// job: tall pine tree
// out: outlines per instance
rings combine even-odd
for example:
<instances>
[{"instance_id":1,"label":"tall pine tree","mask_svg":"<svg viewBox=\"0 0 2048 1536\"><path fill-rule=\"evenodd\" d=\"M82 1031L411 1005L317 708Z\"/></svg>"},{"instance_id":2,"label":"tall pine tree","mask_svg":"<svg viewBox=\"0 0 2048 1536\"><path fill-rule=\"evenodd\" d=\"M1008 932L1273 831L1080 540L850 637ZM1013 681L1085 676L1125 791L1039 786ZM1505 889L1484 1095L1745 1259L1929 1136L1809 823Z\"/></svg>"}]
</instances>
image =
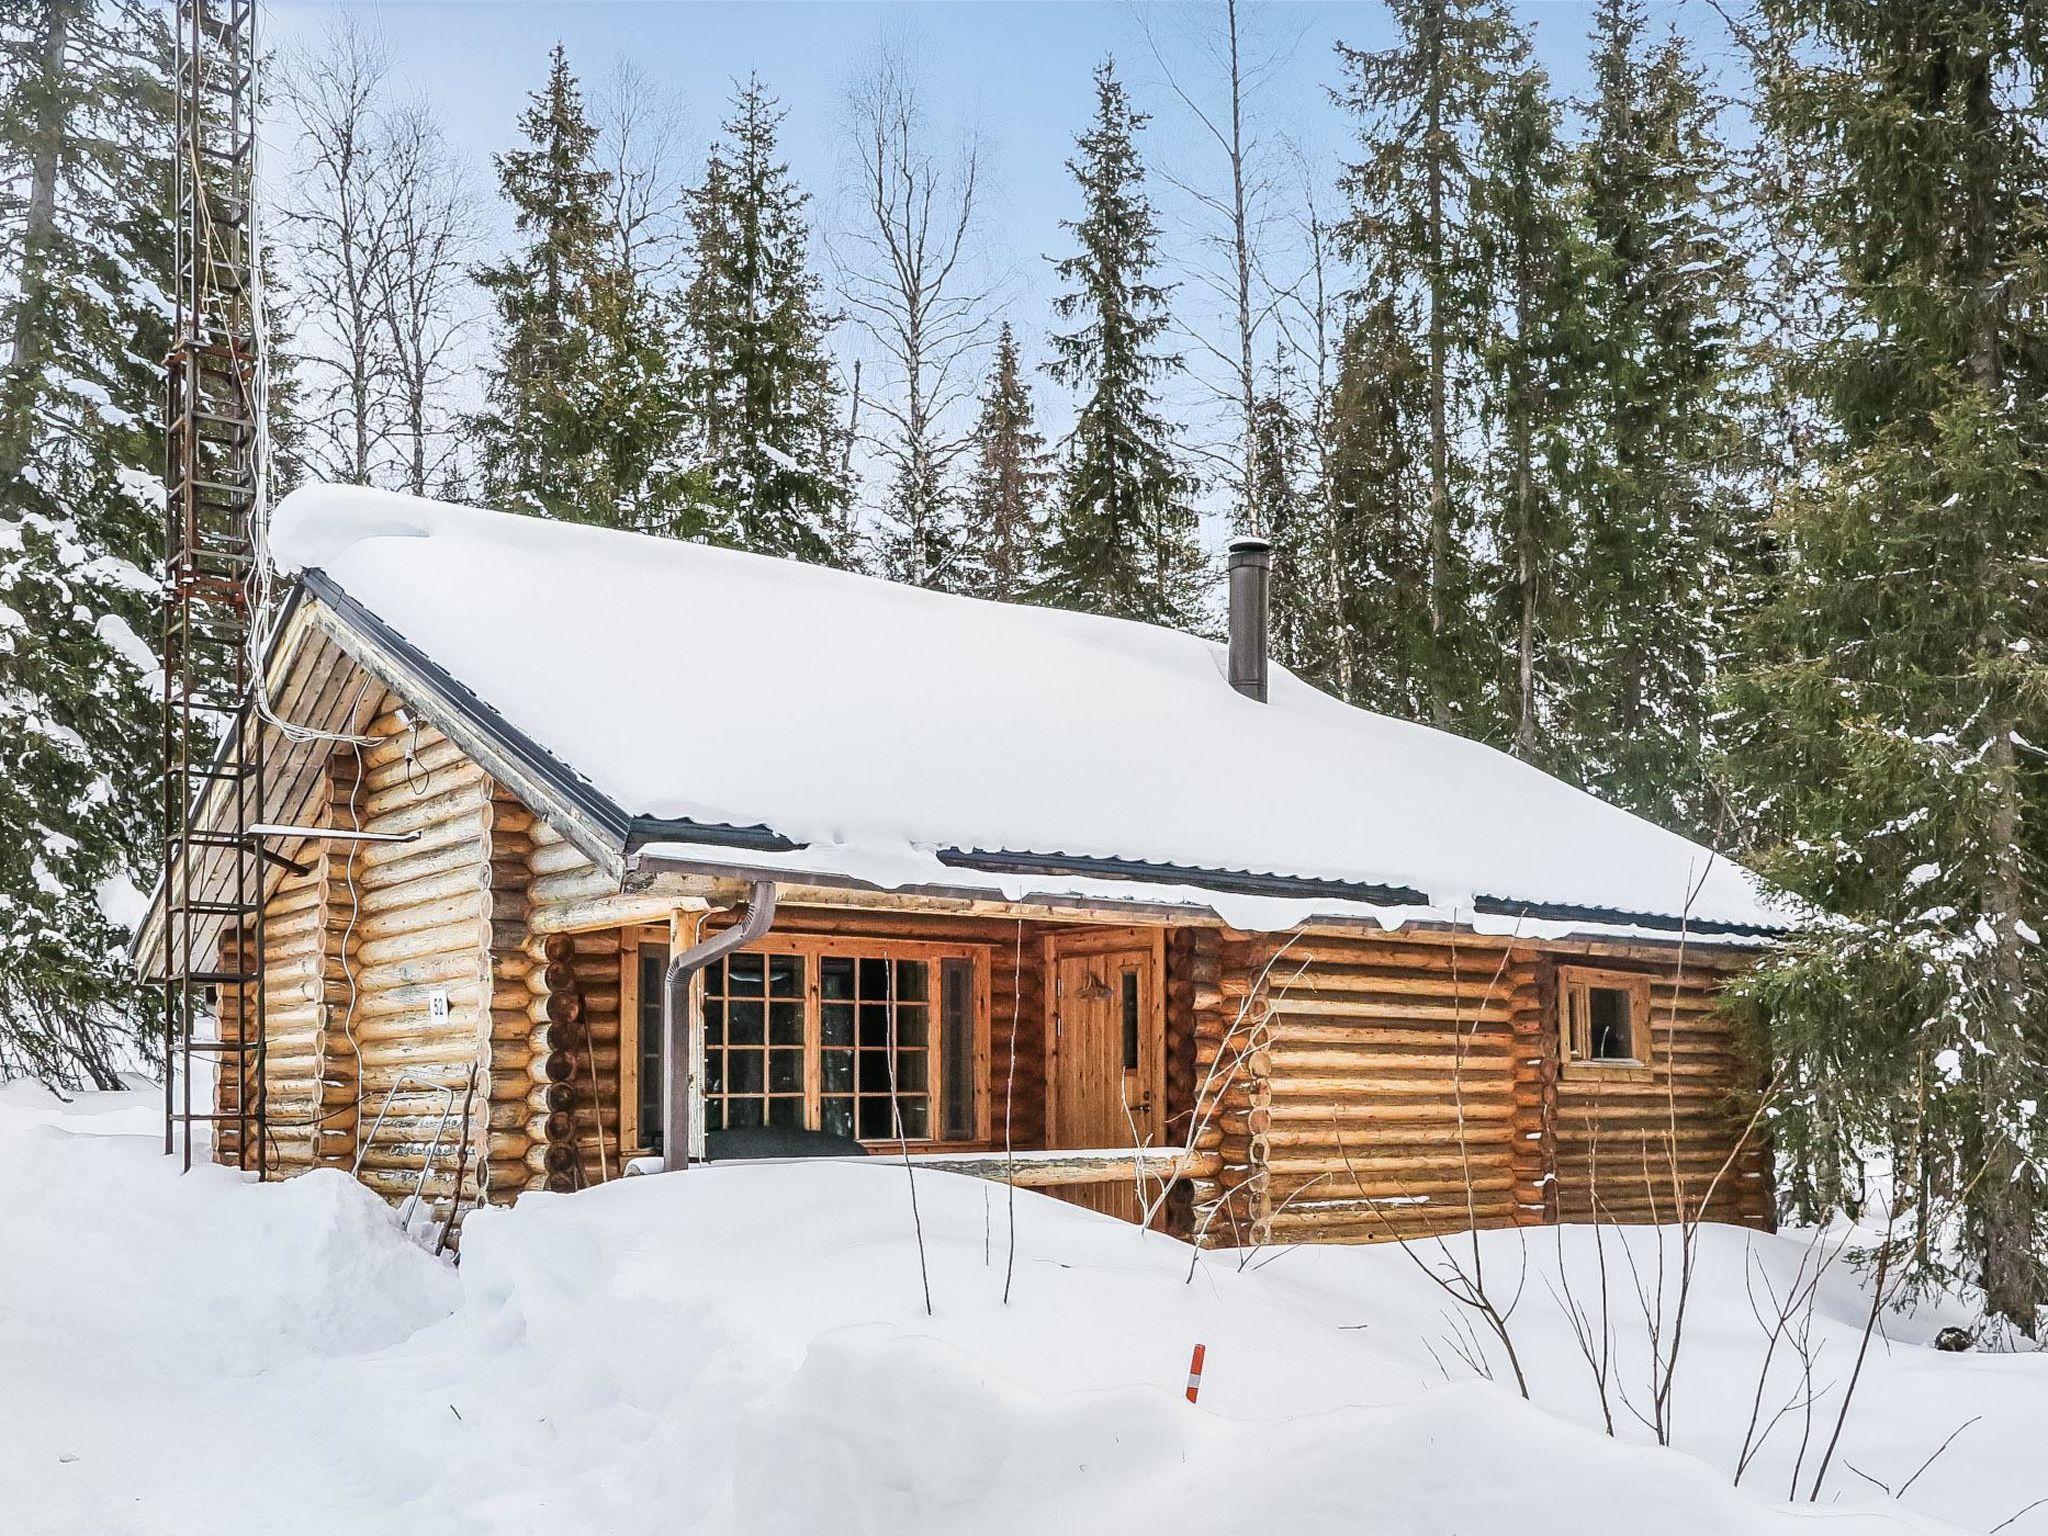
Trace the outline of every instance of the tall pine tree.
<instances>
[{"instance_id":1,"label":"tall pine tree","mask_svg":"<svg viewBox=\"0 0 2048 1536\"><path fill-rule=\"evenodd\" d=\"M1305 521L1275 534L1274 625L1278 654L1289 666L1355 704L1408 718L1425 718L1430 708L1427 677L1414 662L1431 644L1426 592L1429 568L1427 448L1414 429L1429 409L1429 371L1393 295L1354 301L1337 341L1334 377L1319 414L1318 483Z\"/></svg>"},{"instance_id":2,"label":"tall pine tree","mask_svg":"<svg viewBox=\"0 0 2048 1536\"><path fill-rule=\"evenodd\" d=\"M700 439L709 537L744 548L824 563L845 563L848 553L843 425L837 417L838 393L825 347L830 320L821 308L821 284L809 265L806 196L796 184L776 144L783 112L756 76L743 83L688 206L696 266L683 301L691 351L689 388Z\"/></svg>"},{"instance_id":3,"label":"tall pine tree","mask_svg":"<svg viewBox=\"0 0 2048 1536\"><path fill-rule=\"evenodd\" d=\"M1960 1204L1971 1267L1994 1310L2031 1332L2048 1291L2042 1167L2048 1155L2048 1015L2042 945L2048 853L2048 671L2039 649L2048 624L2041 563L2048 548L2048 271L2042 264L2048 160L2040 126L2048 47L2038 12L1992 0L1766 0L1777 62L1766 82L1767 121L1782 154L1804 160L1814 197L1793 212L1827 252L1837 331L1803 378L1830 431L1803 481L1775 506L1771 529L1784 569L1748 635L1757 662L1735 693L1748 733L1737 758L1755 806L1769 872L1839 917L1788 948L1752 984L1793 1085L1774 1132L1804 1204L1854 1202L1870 1153L1890 1153L1899 1195L1920 1221Z\"/></svg>"},{"instance_id":4,"label":"tall pine tree","mask_svg":"<svg viewBox=\"0 0 2048 1536\"><path fill-rule=\"evenodd\" d=\"M123 975L123 944L153 857L158 727L152 647L162 511L160 408L162 359L168 347L170 40L162 10L137 0L33 0L0 16L0 302L0 834L0 1077L16 1071L113 1087L119 1040L140 1027L138 1001Z\"/></svg>"},{"instance_id":5,"label":"tall pine tree","mask_svg":"<svg viewBox=\"0 0 2048 1536\"><path fill-rule=\"evenodd\" d=\"M1192 481L1181 465L1155 393L1158 382L1181 368L1181 359L1159 345L1169 324L1168 289L1153 280L1159 227L1145 187L1136 138L1147 118L1134 110L1110 60L1095 70L1096 114L1069 166L1082 191L1083 216L1065 224L1081 248L1054 266L1066 289L1055 301L1056 314L1076 327L1052 336L1052 376L1082 394L1076 421L1068 441L1039 594L1054 605L1181 627L1199 624L1204 561L1197 543Z\"/></svg>"},{"instance_id":6,"label":"tall pine tree","mask_svg":"<svg viewBox=\"0 0 2048 1536\"><path fill-rule=\"evenodd\" d=\"M560 44L551 52L548 78L520 119L523 146L496 156L499 179L523 245L502 261L479 268L474 275L492 302L497 323L497 359L487 375L484 407L473 423L482 494L493 505L575 520L614 522L615 504L593 493L603 415L599 407L610 377L600 327L610 276L599 202L608 178L591 160L597 134Z\"/></svg>"},{"instance_id":7,"label":"tall pine tree","mask_svg":"<svg viewBox=\"0 0 2048 1536\"><path fill-rule=\"evenodd\" d=\"M1575 402L1579 360L1587 334L1580 294L1582 263L1557 109L1541 69L1520 68L1484 106L1478 151L1486 171L1473 190L1474 243L1492 296L1492 316L1478 331L1478 353L1489 398L1481 523L1492 573L1491 632L1508 673L1492 688L1494 733L1523 758L1550 766L1558 755L1551 720L1566 681L1557 675L1572 606L1572 493L1577 458Z\"/></svg>"},{"instance_id":8,"label":"tall pine tree","mask_svg":"<svg viewBox=\"0 0 2048 1536\"><path fill-rule=\"evenodd\" d=\"M973 595L1013 602L1028 594L1038 581L1045 527L1045 503L1049 479L1044 438L1036 429L1029 387L1022 374L1014 331L1005 322L998 333L993 362L968 449L971 461L966 520L968 547L963 551L962 588Z\"/></svg>"},{"instance_id":9,"label":"tall pine tree","mask_svg":"<svg viewBox=\"0 0 2048 1536\"><path fill-rule=\"evenodd\" d=\"M1481 424L1475 413L1479 356L1492 316L1491 286L1473 222L1484 169L1479 158L1481 125L1496 109L1503 84L1519 68L1527 47L1499 0L1392 0L1398 40L1386 50L1338 49L1346 77L1337 100L1359 119L1361 157L1341 179L1351 212L1341 232L1345 248L1363 269L1359 306L1395 318L1424 368L1422 414L1405 427L1424 445L1426 574L1419 596L1425 608L1426 643L1393 661L1417 677L1430 722L1447 727L1475 715L1494 675L1493 649L1471 620L1476 582L1469 555L1475 523L1473 449ZM1391 604L1410 600L1406 593L1385 592L1379 598Z\"/></svg>"},{"instance_id":10,"label":"tall pine tree","mask_svg":"<svg viewBox=\"0 0 2048 1536\"><path fill-rule=\"evenodd\" d=\"M1579 285L1586 314L1570 376L1583 406L1585 456L1578 475L1582 546L1576 578L1579 620L1553 765L1590 789L1664 824L1711 839L1719 817L1702 770L1710 749L1710 691L1730 634L1738 590L1754 581L1753 537L1739 487L1741 435L1734 403L1742 367L1738 321L1747 298L1746 262L1727 231L1734 225L1728 155L1717 137L1714 104L1680 37L1647 38L1642 0L1601 0L1596 16L1589 136L1580 156L1587 259Z\"/></svg>"}]
</instances>

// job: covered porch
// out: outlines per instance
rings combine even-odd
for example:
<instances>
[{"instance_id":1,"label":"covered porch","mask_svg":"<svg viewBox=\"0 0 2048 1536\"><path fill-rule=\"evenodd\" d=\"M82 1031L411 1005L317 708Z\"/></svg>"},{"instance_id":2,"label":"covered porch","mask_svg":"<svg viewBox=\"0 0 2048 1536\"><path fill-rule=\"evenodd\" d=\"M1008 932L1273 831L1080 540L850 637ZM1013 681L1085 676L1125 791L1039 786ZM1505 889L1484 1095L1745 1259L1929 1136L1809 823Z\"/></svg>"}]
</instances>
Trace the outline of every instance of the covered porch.
<instances>
[{"instance_id":1,"label":"covered porch","mask_svg":"<svg viewBox=\"0 0 2048 1536\"><path fill-rule=\"evenodd\" d=\"M618 922L624 897L532 937L546 1048L529 1067L541 1120L535 1142L550 1188L567 1189L671 1165L673 1128L682 1125L691 1162L755 1161L787 1153L907 1157L917 1165L1038 1188L1115 1215L1170 1224L1188 1207L1193 1180L1215 1177L1218 1153L1188 1150L1194 1095L1193 934L1173 926L824 904L800 889L779 901L768 929L704 965L690 980L686 1017L667 1020L662 999L670 957L736 924L736 908L714 902L675 907L655 922L644 897ZM690 1053L682 1117L673 1111L676 1048Z\"/></svg>"}]
</instances>

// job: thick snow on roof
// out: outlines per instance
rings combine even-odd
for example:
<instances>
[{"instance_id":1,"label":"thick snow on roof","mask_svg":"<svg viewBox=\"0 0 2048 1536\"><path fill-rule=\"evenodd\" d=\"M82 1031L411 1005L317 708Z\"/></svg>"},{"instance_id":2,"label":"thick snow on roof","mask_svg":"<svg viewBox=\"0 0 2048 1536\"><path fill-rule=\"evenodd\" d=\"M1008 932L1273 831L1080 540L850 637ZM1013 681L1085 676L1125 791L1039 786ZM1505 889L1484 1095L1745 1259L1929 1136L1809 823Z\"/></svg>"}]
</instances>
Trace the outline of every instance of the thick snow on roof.
<instances>
[{"instance_id":1,"label":"thick snow on roof","mask_svg":"<svg viewBox=\"0 0 2048 1536\"><path fill-rule=\"evenodd\" d=\"M854 875L885 885L975 883L935 862L938 850L1025 853L1405 887L1427 894L1401 915L1470 918L1475 899L1590 909L1720 924L1784 927L1789 913L1742 868L1482 744L1341 704L1277 667L1263 706L1230 689L1221 645L1155 626L948 596L783 560L350 488L311 486L289 495L274 512L272 555L287 573L315 568L630 816L769 828L806 848L779 856L720 854L722 860ZM1157 896L1105 880L1113 894Z\"/></svg>"}]
</instances>

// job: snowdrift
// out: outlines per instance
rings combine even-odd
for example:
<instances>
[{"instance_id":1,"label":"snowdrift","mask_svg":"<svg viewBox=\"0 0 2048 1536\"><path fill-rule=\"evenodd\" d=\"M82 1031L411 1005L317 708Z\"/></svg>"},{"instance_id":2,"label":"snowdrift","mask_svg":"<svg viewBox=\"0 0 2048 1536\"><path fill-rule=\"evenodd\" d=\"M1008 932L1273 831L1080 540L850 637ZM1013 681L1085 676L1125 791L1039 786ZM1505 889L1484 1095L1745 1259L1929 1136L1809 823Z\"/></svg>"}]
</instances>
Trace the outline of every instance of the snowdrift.
<instances>
[{"instance_id":1,"label":"snowdrift","mask_svg":"<svg viewBox=\"0 0 2048 1536\"><path fill-rule=\"evenodd\" d=\"M336 1174L255 1187L210 1167L178 1178L143 1111L79 1117L15 1088L0 1099L0 1529L37 1535L250 1530L609 1533L1286 1531L1485 1532L1883 1532L1993 1526L2048 1490L2036 1447L2048 1400L2048 1358L1941 1355L1921 1343L1949 1314L1894 1319L1872 1355L1822 1506L1780 1506L1798 1435L1783 1428L1737 1490L1728 1485L1764 1341L1744 1293L1744 1268L1783 1284L1800 1262L1800 1243L1717 1228L1702 1247L1675 1402L1680 1450L1659 1448L1625 1412L1611 1440L1552 1289L1592 1283L1592 1233L1494 1234L1482 1249L1497 1288L1522 1293L1512 1324L1538 1407L1459 1363L1443 1295L1400 1251L1323 1249L1209 1255L1042 1197L927 1172L915 1184L921 1255L904 1168L890 1163L706 1170L477 1213L458 1270L408 1241L382 1203ZM1821 1293L1819 1377L1845 1377L1864 1312L1857 1278L1841 1267ZM1606 1237L1623 1384L1642 1369L1642 1320L1613 1234ZM1952 1429L1980 1415L1897 1503L1864 1478L1899 1487ZM1189 1352L1208 1346L1200 1405L1183 1400ZM1651 1276L1656 1234L1636 1232L1629 1254ZM2047 1506L2007 1526L2017 1536L2048 1533Z\"/></svg>"}]
</instances>

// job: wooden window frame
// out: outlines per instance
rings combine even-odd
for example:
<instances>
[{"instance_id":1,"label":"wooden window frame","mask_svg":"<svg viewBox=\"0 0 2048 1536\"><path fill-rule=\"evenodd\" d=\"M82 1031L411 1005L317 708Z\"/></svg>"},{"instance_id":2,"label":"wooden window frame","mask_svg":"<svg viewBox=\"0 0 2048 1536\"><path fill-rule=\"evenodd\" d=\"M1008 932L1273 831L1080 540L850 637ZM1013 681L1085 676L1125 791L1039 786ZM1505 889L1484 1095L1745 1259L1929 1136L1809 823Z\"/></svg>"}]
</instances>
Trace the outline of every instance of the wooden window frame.
<instances>
[{"instance_id":1,"label":"wooden window frame","mask_svg":"<svg viewBox=\"0 0 2048 1536\"><path fill-rule=\"evenodd\" d=\"M1568 1075L1647 1083L1654 1077L1654 1033L1652 1015L1652 977L1646 973L1576 965L1558 966L1556 1010L1561 1069ZM1575 1012L1587 1005L1574 1002L1595 989L1621 991L1629 996L1630 1057L1605 1058L1579 1054L1573 1024Z\"/></svg>"},{"instance_id":2,"label":"wooden window frame","mask_svg":"<svg viewBox=\"0 0 2048 1536\"><path fill-rule=\"evenodd\" d=\"M929 964L928 1081L932 1103L928 1125L934 1134L908 1140L911 1151L961 1151L988 1147L990 1134L991 1016L991 969L987 945L886 938L770 933L736 954L794 954L803 957L802 999L805 1062L804 1117L807 1128L817 1126L822 1096L822 1016L819 959L829 956L921 960ZM971 967L973 1137L962 1140L943 1140L944 1115L941 1103L946 1059L943 1039L941 961L962 961ZM621 931L621 998L622 1046L629 1040L633 1048L620 1050L620 1136L628 1157L647 1154L639 1118L639 1010L638 956L641 943L669 943L667 928L637 927ZM893 1139L862 1141L870 1149L894 1149L902 1144ZM701 984L693 994L701 1001Z\"/></svg>"}]
</instances>

